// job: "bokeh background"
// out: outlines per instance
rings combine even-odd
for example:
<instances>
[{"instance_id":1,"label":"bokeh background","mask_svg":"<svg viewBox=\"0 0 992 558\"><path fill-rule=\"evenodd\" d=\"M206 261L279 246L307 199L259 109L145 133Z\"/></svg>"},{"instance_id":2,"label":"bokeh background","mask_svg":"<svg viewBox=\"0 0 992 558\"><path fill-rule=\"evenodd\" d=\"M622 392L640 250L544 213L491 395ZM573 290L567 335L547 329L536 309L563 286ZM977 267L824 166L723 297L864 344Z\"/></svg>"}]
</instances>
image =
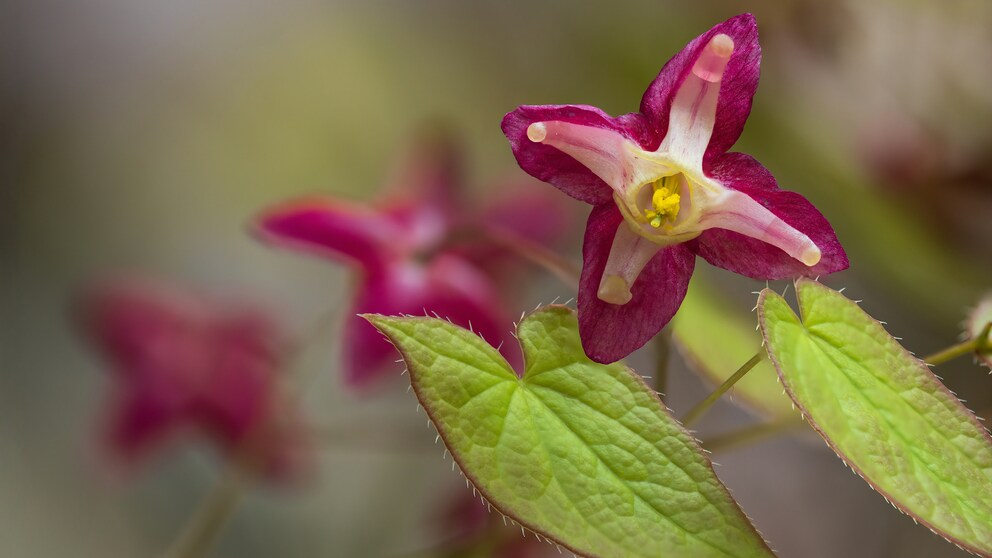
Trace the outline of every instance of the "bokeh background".
<instances>
[{"instance_id":1,"label":"bokeh background","mask_svg":"<svg viewBox=\"0 0 992 558\"><path fill-rule=\"evenodd\" d=\"M517 171L498 121L518 104L587 103L616 114L636 110L641 93L667 58L708 27L744 10L757 14L765 54L754 112L736 149L750 152L772 170L783 187L804 193L828 216L851 255L852 269L831 278L920 355L956 342L965 312L992 283L992 5L984 0L939 0L694 2L632 1L603 3L447 0L372 2L225 0L12 0L0 6L0 557L152 557L165 547L219 474L216 456L204 447L172 452L126 480L106 475L93 456L94 431L110 378L67 321L67 302L84 281L118 271L137 271L204 290L239 295L273 309L293 331L303 332L328 308L341 307L351 288L346 268L261 246L246 234L246 222L262 208L295 195L318 192L358 199L371 197L414 130L425 120L444 120L462 136L475 190ZM312 419L338 433L321 442L318 474L303 486L254 490L240 507L215 551L218 557L406 556L439 540L438 508L465 485L443 460L401 377L363 396L348 392L335 372L336 342L331 332L310 348L302 366L316 370L305 401ZM957 556L957 550L889 507L819 442L793 436L718 455L718 472L782 557ZM992 379L965 359L940 367L947 384L981 413L992 405ZM545 273L514 296L512 314L572 293ZM685 412L707 389L676 361L669 399L676 412ZM699 428L703 435L754 420L725 404ZM711 272L742 308L752 306L755 283ZM564 254L577 262L585 206L574 204L576 228ZM630 359L636 369L653 366L647 351Z\"/></svg>"}]
</instances>

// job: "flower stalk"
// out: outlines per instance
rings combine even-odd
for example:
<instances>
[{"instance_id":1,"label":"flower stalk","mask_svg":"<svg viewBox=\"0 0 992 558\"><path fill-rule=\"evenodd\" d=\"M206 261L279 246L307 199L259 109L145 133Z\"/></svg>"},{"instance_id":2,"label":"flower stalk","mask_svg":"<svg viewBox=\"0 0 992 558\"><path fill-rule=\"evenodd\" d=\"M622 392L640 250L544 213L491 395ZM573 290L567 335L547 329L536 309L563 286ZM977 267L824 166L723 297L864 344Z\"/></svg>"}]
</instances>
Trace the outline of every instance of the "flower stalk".
<instances>
[{"instance_id":1,"label":"flower stalk","mask_svg":"<svg viewBox=\"0 0 992 558\"><path fill-rule=\"evenodd\" d=\"M921 360L930 365L937 365L942 364L959 357L971 353L984 353L992 350L992 341L990 341L990 331L992 331L992 321L985 325L980 334L968 340L954 345L927 356Z\"/></svg>"},{"instance_id":2,"label":"flower stalk","mask_svg":"<svg viewBox=\"0 0 992 558\"><path fill-rule=\"evenodd\" d=\"M270 421L257 423L222 472L220 477L198 506L169 548L162 554L160 558L201 558L207 554L230 519L264 462L264 444L259 444L273 427L272 421L279 421L279 409L289 408L301 399L312 376L297 372L288 374L281 378L281 385L285 391L285 403L273 410ZM284 355L284 366L292 370L302 358L306 348L335 324L340 311L336 305L322 313L316 321L296 343L289 346Z\"/></svg>"},{"instance_id":3,"label":"flower stalk","mask_svg":"<svg viewBox=\"0 0 992 558\"><path fill-rule=\"evenodd\" d=\"M227 523L242 497L249 480L247 472L240 463L232 462L190 518L178 537L167 551L162 554L161 558L199 558L205 556L216 540L218 535Z\"/></svg>"},{"instance_id":4,"label":"flower stalk","mask_svg":"<svg viewBox=\"0 0 992 558\"><path fill-rule=\"evenodd\" d=\"M688 427L697 421L719 399L764 358L764 350L760 351L745 363L732 375L717 388L708 396L689 411L682 420L683 426Z\"/></svg>"},{"instance_id":5,"label":"flower stalk","mask_svg":"<svg viewBox=\"0 0 992 558\"><path fill-rule=\"evenodd\" d=\"M669 371L669 365L671 350L671 328L666 327L654 339L655 358L654 381L654 388L664 404L667 392L667 388Z\"/></svg>"}]
</instances>

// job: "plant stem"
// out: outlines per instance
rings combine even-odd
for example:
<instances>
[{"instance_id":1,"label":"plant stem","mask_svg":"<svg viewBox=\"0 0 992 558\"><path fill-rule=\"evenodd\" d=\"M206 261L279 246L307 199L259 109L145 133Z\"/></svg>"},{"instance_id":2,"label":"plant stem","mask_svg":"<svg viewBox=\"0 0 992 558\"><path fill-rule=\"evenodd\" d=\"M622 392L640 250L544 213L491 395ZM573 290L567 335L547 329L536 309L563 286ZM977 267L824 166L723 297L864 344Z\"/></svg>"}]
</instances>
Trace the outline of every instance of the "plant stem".
<instances>
[{"instance_id":1,"label":"plant stem","mask_svg":"<svg viewBox=\"0 0 992 558\"><path fill-rule=\"evenodd\" d=\"M744 364L722 384L708 396L688 412L682 420L683 426L688 427L701 417L718 399L732 387L749 371L763 359L765 353L762 349Z\"/></svg>"},{"instance_id":2,"label":"plant stem","mask_svg":"<svg viewBox=\"0 0 992 558\"><path fill-rule=\"evenodd\" d=\"M992 322L989 322L983 329L978 336L963 342L957 344L927 356L922 359L925 362L932 365L942 364L961 356L974 352L983 352L992 349L992 344L989 340L989 334L992 329Z\"/></svg>"},{"instance_id":3,"label":"plant stem","mask_svg":"<svg viewBox=\"0 0 992 558\"><path fill-rule=\"evenodd\" d=\"M200 504L168 551L163 554L163 558L199 558L205 556L242 498L246 489L265 464L267 443L280 416L279 410L285 406L276 404L268 420L259 421L251 428L235 450L220 478Z\"/></svg>"},{"instance_id":4,"label":"plant stem","mask_svg":"<svg viewBox=\"0 0 992 558\"><path fill-rule=\"evenodd\" d=\"M659 393L659 397L664 403L667 392L668 373L671 349L671 329L667 327L656 335L653 342L655 351L654 390Z\"/></svg>"},{"instance_id":5,"label":"plant stem","mask_svg":"<svg viewBox=\"0 0 992 558\"><path fill-rule=\"evenodd\" d=\"M713 452L723 451L766 439L780 433L797 427L802 424L798 419L791 417L784 419L780 419L749 426L717 436L703 442L704 449Z\"/></svg>"},{"instance_id":6,"label":"plant stem","mask_svg":"<svg viewBox=\"0 0 992 558\"><path fill-rule=\"evenodd\" d=\"M923 358L923 361L929 364L934 365L942 364L949 361L974 351L976 345L975 340L968 340L968 341L957 344L927 356Z\"/></svg>"},{"instance_id":7,"label":"plant stem","mask_svg":"<svg viewBox=\"0 0 992 558\"><path fill-rule=\"evenodd\" d=\"M247 476L238 463L231 463L188 521L179 536L161 558L198 558L206 555L219 533L226 524L244 492L244 488L247 483Z\"/></svg>"},{"instance_id":8,"label":"plant stem","mask_svg":"<svg viewBox=\"0 0 992 558\"><path fill-rule=\"evenodd\" d=\"M262 443L274 421L279 419L278 409L298 402L301 398L308 377L302 377L298 374L286 374L278 384L284 391L283 405L276 405L268 421L260 421L247 434L229 461L220 478L201 502L184 527L161 558L197 558L205 556L242 498L247 487L261 465L264 455ZM298 343L289 347L283 357L283 364L292 370L302 355L303 349L322 332L333 324L337 311L336 307L324 312Z\"/></svg>"}]
</instances>

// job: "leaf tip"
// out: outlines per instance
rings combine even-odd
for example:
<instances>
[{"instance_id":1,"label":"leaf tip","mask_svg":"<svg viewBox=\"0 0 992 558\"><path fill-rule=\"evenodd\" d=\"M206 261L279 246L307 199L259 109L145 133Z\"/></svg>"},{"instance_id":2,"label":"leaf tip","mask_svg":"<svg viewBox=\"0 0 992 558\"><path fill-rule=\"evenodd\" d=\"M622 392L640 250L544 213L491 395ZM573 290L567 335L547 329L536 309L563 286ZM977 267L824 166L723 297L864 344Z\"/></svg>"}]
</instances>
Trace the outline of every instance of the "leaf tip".
<instances>
[{"instance_id":1,"label":"leaf tip","mask_svg":"<svg viewBox=\"0 0 992 558\"><path fill-rule=\"evenodd\" d=\"M358 313L357 316L368 321L372 325L381 331L383 331L381 325L385 325L390 319L390 317L381 314L371 313Z\"/></svg>"}]
</instances>

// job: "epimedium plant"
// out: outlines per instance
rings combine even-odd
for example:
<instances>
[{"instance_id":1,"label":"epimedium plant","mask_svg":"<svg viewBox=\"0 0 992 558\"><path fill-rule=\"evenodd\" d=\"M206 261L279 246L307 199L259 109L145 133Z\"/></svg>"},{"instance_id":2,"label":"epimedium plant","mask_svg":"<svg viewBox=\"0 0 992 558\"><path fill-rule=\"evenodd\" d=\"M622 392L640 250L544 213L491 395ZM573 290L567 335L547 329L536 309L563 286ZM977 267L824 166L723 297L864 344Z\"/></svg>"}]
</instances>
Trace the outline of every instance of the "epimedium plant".
<instances>
[{"instance_id":1,"label":"epimedium plant","mask_svg":"<svg viewBox=\"0 0 992 558\"><path fill-rule=\"evenodd\" d=\"M563 307L542 308L523 318L517 330L526 365L520 375L473 333L434 318L366 316L398 349L408 367L414 391L463 474L488 504L535 534L582 556L772 556L772 551L729 496L699 445L636 373L616 362L643 345L672 320L686 296L696 254L717 266L757 279L795 278L801 319L781 297L766 289L758 299L762 348L682 419L687 426L767 356L799 413L847 464L892 504L960 548L992 557L992 436L926 367L853 302L810 278L848 268L847 258L827 220L801 195L780 190L771 174L749 155L726 152L740 136L757 83L760 55L755 19L747 13L718 25L694 40L665 66L642 98L640 111L614 118L593 107L578 105L522 106L505 116L502 128L522 169L593 207L586 230L577 314ZM672 331L687 354L706 353L692 344L703 335L692 314L678 321ZM989 327L974 317L969 328L971 339L945 355L988 351ZM772 386L767 371L743 391L760 406ZM775 403L764 410L790 423L789 413ZM685 311L707 313L705 302Z\"/></svg>"},{"instance_id":2,"label":"epimedium plant","mask_svg":"<svg viewBox=\"0 0 992 558\"><path fill-rule=\"evenodd\" d=\"M842 460L894 506L960 548L992 557L992 436L927 367L966 354L992 363L992 297L978 303L968 320L965 341L920 361L856 304L813 278L848 268L847 256L826 218L799 193L780 190L772 174L749 155L728 152L742 132L757 85L761 56L755 19L746 13L719 24L692 41L665 65L644 94L638 112L615 117L585 105L520 106L506 115L501 125L520 168L592 207L583 242L582 272L573 271L551 249L567 225L560 195L545 196L536 184L476 207L464 203L455 145L445 133L423 136L378 200L363 205L321 195L278 205L263 212L252 228L262 241L345 262L356 279L343 335L343 382L353 389L368 390L393 368L394 347L400 353L414 392L460 472L492 517L476 522L479 506L456 500L460 520L472 534L439 553L446 556L540 556L540 541L589 557L755 557L775 554L714 472L707 450L808 424ZM278 478L299 468L291 450L310 446L301 411L283 384L295 347L269 317L247 308L230 308L148 282L111 282L85 292L77 314L88 338L105 354L119 380L106 430L111 450L129 464L180 431L196 431L215 442L232 463L231 471ZM541 264L577 288L577 311L553 303L523 316L512 332L508 312L510 271L523 260ZM759 293L755 314L730 311L703 278L692 278L696 255L721 268L755 279L794 279L799 315L770 288ZM718 387L678 420L661 399L669 338L696 372ZM739 401L766 419L755 428L701 444L687 429L733 386ZM169 555L187 557L204 555L241 487L235 483L207 501ZM652 386L620 360L657 338L660 365ZM525 538L509 537L495 517L518 524Z\"/></svg>"},{"instance_id":3,"label":"epimedium plant","mask_svg":"<svg viewBox=\"0 0 992 558\"><path fill-rule=\"evenodd\" d=\"M485 503L538 537L583 556L769 556L773 554L713 473L708 456L637 373L619 363L606 365L593 362L582 349L576 313L563 306L548 306L525 316L516 330L527 364L521 377L491 347L473 333L438 318L365 316L395 344L407 365L414 391L455 462ZM992 437L975 416L916 358L853 301L815 281L801 278L795 285L802 319L793 312L783 297L766 288L760 295L757 308L764 347L756 358L767 355L798 412L848 465L895 507L964 550L983 556L992 556ZM988 325L983 337L963 343L977 354L988 353Z\"/></svg>"}]
</instances>

